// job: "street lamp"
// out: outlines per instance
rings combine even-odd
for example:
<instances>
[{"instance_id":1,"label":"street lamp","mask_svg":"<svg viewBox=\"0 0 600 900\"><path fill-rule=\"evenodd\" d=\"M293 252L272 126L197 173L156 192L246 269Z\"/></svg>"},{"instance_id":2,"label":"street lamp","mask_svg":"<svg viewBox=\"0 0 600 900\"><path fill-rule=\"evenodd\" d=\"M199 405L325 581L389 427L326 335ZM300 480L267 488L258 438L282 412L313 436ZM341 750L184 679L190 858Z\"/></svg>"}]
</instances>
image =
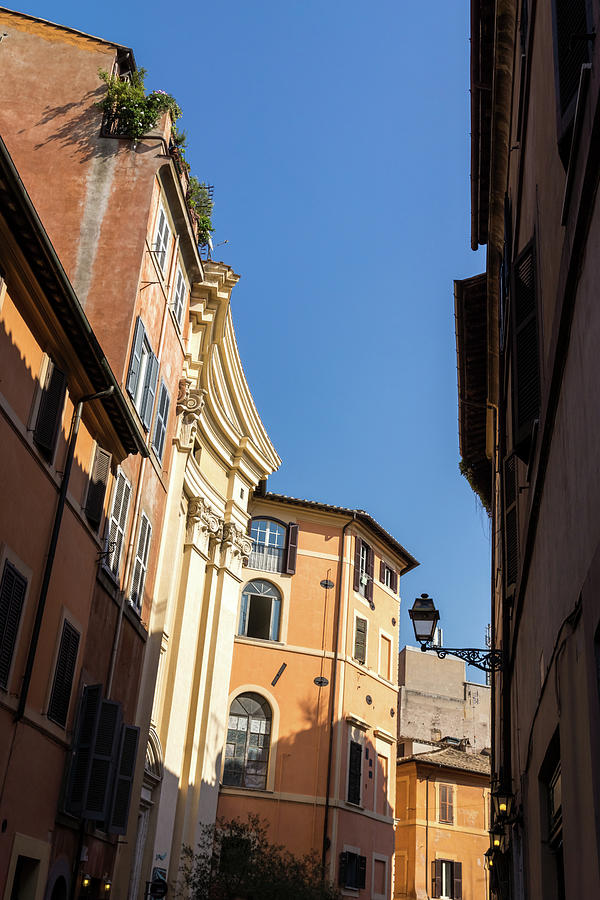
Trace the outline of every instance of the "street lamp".
<instances>
[{"instance_id":1,"label":"street lamp","mask_svg":"<svg viewBox=\"0 0 600 900\"><path fill-rule=\"evenodd\" d=\"M426 593L415 599L413 606L409 611L409 615L412 621L416 638L420 645L423 652L433 649L441 660L449 653L462 659L470 665L474 666L485 672L502 669L504 660L503 650L494 649L456 648L437 647L432 643L437 623L440 617L433 600Z\"/></svg>"},{"instance_id":2,"label":"street lamp","mask_svg":"<svg viewBox=\"0 0 600 900\"><path fill-rule=\"evenodd\" d=\"M513 795L507 792L500 790L492 791L492 801L494 813L494 819L507 819L511 816L513 804Z\"/></svg>"}]
</instances>

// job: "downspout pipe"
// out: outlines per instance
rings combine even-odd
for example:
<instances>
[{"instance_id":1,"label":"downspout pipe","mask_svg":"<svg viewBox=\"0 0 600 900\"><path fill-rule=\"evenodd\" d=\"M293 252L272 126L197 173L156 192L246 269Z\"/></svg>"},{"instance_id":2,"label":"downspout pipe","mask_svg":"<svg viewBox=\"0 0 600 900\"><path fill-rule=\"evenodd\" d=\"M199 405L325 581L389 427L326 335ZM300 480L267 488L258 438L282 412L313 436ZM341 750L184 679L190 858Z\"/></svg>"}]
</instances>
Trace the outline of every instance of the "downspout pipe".
<instances>
[{"instance_id":1,"label":"downspout pipe","mask_svg":"<svg viewBox=\"0 0 600 900\"><path fill-rule=\"evenodd\" d=\"M79 401L73 412L68 445L64 468L45 567L35 617L17 710L15 714L15 722L20 721L24 715L35 659L50 582L67 494L68 487L78 433L82 415L83 405L88 402L109 396L114 393L114 386L110 386L105 390L84 396Z\"/></svg>"},{"instance_id":2,"label":"downspout pipe","mask_svg":"<svg viewBox=\"0 0 600 900\"><path fill-rule=\"evenodd\" d=\"M356 520L356 511L353 516L343 527L338 582L337 587L334 632L334 652L330 699L330 713L327 776L325 800L321 865L323 879L325 879L326 859L330 843L328 834L333 751L333 736L335 723L337 672L339 652L339 630L341 615L342 587L344 572L344 556L346 532L350 525L354 524Z\"/></svg>"}]
</instances>

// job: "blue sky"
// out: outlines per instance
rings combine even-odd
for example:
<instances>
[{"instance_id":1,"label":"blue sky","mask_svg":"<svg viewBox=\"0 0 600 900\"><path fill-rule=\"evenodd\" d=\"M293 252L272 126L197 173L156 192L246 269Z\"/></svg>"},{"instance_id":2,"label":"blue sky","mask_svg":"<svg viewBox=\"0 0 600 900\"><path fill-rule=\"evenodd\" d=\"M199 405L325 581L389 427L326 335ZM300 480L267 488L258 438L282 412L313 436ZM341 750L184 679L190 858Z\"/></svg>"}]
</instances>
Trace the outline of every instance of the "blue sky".
<instances>
[{"instance_id":1,"label":"blue sky","mask_svg":"<svg viewBox=\"0 0 600 900\"><path fill-rule=\"evenodd\" d=\"M438 0L425 4L375 0L368 6L355 0L231 0L209 4L141 2L88 4L49 0L24 3L19 9L133 47L137 63L148 70L147 87L170 91L181 105L193 174L215 186L214 244L227 240L214 253L242 276L231 301L238 342L250 389L284 465L268 482L272 491L370 511L422 564L402 581L401 645L415 641L406 611L416 595L427 590L440 608L447 646L483 646L485 626L489 620L489 522L459 471L453 281L483 271L486 259L470 250L469 173L469 3Z\"/></svg>"}]
</instances>

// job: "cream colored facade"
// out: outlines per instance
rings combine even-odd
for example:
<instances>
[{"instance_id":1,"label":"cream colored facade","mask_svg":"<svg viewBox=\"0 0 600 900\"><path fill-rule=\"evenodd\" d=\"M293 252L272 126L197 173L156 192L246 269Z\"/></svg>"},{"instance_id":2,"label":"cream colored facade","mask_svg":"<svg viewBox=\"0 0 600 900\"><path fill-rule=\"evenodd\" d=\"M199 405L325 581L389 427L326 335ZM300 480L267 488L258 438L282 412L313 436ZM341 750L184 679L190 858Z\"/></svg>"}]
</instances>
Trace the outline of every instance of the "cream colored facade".
<instances>
[{"instance_id":1,"label":"cream colored facade","mask_svg":"<svg viewBox=\"0 0 600 900\"><path fill-rule=\"evenodd\" d=\"M150 624L150 646L146 658L146 689L140 700L140 715L152 715L136 835L134 821L130 840L136 843L128 897L143 897L146 882L159 868L170 881L177 879L182 844L197 845L200 824L215 821L227 707L227 698L243 560L250 551L247 504L254 487L281 463L265 431L247 385L237 349L230 309L231 291L239 279L227 265L209 260L204 266L204 282L192 286L188 351L177 404L178 422L157 577L157 599ZM158 672L154 691L154 671Z\"/></svg>"}]
</instances>

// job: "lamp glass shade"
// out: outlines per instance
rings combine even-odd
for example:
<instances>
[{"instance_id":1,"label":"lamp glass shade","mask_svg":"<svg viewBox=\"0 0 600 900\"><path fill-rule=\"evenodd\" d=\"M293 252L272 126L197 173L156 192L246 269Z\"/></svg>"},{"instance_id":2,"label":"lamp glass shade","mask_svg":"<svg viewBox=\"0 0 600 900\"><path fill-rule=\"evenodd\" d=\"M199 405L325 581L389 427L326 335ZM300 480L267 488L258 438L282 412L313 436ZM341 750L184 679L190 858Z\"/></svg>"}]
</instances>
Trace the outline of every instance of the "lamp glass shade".
<instances>
[{"instance_id":1,"label":"lamp glass shade","mask_svg":"<svg viewBox=\"0 0 600 900\"><path fill-rule=\"evenodd\" d=\"M439 616L439 612L435 607L433 599L424 594L420 597L416 598L412 608L409 611L409 615L412 621L417 641L421 643L432 641L434 636Z\"/></svg>"},{"instance_id":2,"label":"lamp glass shade","mask_svg":"<svg viewBox=\"0 0 600 900\"><path fill-rule=\"evenodd\" d=\"M90 886L91 882L91 878L89 875L85 874L82 878L82 887L86 888Z\"/></svg>"},{"instance_id":3,"label":"lamp glass shade","mask_svg":"<svg viewBox=\"0 0 600 900\"><path fill-rule=\"evenodd\" d=\"M484 860L485 868L489 870L493 869L494 865L494 852L491 848L485 852L484 856Z\"/></svg>"},{"instance_id":4,"label":"lamp glass shade","mask_svg":"<svg viewBox=\"0 0 600 900\"><path fill-rule=\"evenodd\" d=\"M513 795L506 792L498 791L492 794L492 799L495 817L496 818L507 818L511 815L513 803Z\"/></svg>"}]
</instances>

